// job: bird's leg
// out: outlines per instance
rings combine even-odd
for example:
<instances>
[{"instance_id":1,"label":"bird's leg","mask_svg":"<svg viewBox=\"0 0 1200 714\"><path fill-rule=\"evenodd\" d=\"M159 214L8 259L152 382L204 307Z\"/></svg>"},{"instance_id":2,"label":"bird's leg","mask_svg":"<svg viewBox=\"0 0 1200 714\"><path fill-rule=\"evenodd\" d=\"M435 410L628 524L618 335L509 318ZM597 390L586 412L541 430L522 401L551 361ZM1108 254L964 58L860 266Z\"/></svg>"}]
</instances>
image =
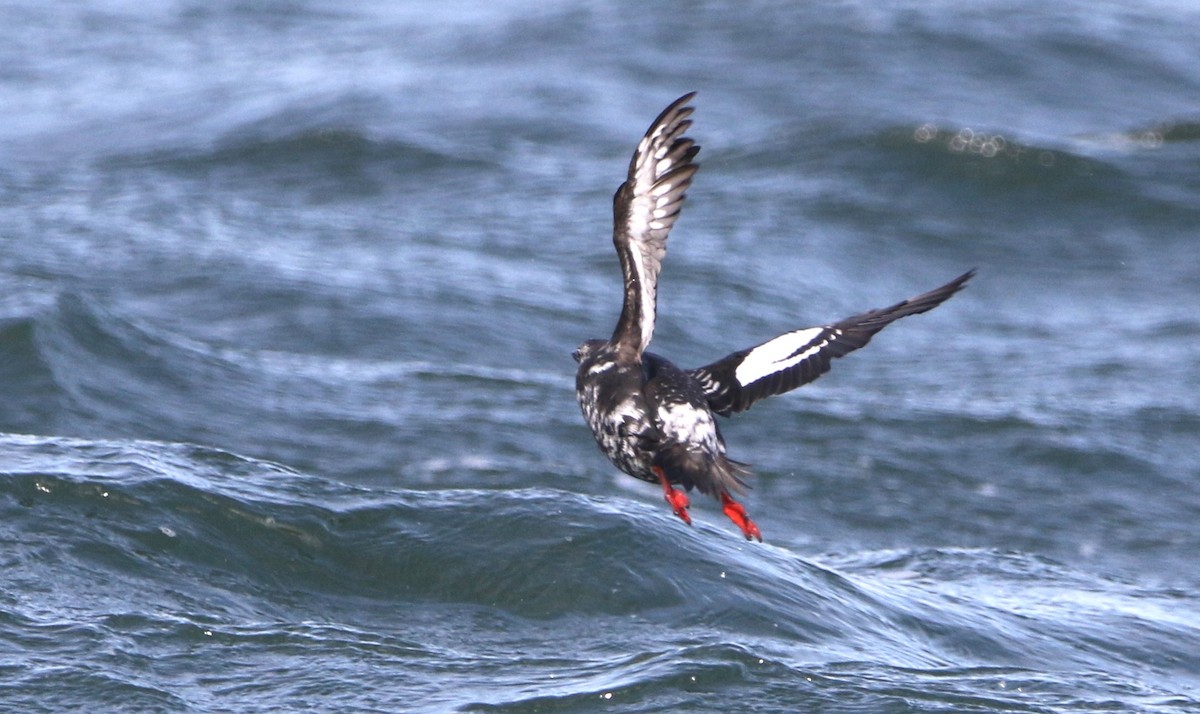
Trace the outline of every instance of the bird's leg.
<instances>
[{"instance_id":1,"label":"bird's leg","mask_svg":"<svg viewBox=\"0 0 1200 714\"><path fill-rule=\"evenodd\" d=\"M661 467L653 466L651 470L658 477L663 488L665 499L673 509L674 513L686 523L691 525L691 518L687 511L690 505L690 502L685 492L673 488L670 483L665 473Z\"/></svg>"},{"instance_id":2,"label":"bird's leg","mask_svg":"<svg viewBox=\"0 0 1200 714\"><path fill-rule=\"evenodd\" d=\"M759 528L748 516L744 507L732 499L726 491L721 491L720 497L725 515L738 526L747 540L755 539L761 543L762 539Z\"/></svg>"}]
</instances>

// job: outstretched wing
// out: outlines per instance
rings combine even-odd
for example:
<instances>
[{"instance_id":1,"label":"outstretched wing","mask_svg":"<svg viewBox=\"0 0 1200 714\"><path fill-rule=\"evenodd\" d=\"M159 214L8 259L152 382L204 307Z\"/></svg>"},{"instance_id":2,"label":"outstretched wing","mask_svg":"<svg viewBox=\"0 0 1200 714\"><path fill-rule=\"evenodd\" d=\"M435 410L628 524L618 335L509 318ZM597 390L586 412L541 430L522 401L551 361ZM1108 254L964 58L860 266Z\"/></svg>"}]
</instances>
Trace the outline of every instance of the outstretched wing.
<instances>
[{"instance_id":1,"label":"outstretched wing","mask_svg":"<svg viewBox=\"0 0 1200 714\"><path fill-rule=\"evenodd\" d=\"M975 272L971 270L941 287L885 308L870 311L844 319L831 325L793 331L751 348L735 352L716 362L690 371L704 388L711 410L725 416L746 410L758 400L792 390L812 381L829 370L831 361L867 344L872 336L897 319L933 309L962 288Z\"/></svg>"},{"instance_id":2,"label":"outstretched wing","mask_svg":"<svg viewBox=\"0 0 1200 714\"><path fill-rule=\"evenodd\" d=\"M693 176L699 166L692 161L700 149L693 141L683 135L690 126L693 108L687 105L696 94L688 93L669 105L651 125L632 156L627 179L614 194L614 230L613 241L621 263L625 285L623 309L612 340L620 351L640 356L652 338L655 320L657 282L669 232L678 217Z\"/></svg>"}]
</instances>

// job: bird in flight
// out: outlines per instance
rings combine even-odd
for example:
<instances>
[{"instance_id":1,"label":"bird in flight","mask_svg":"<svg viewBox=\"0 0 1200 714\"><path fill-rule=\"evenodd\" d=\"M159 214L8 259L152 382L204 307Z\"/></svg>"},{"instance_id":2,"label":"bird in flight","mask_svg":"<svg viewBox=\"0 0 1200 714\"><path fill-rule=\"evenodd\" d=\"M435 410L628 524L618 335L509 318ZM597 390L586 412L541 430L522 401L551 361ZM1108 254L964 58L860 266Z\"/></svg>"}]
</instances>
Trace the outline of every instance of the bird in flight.
<instances>
[{"instance_id":1,"label":"bird in flight","mask_svg":"<svg viewBox=\"0 0 1200 714\"><path fill-rule=\"evenodd\" d=\"M577 400L602 452L624 473L662 487L665 499L677 516L690 525L688 490L696 489L721 501L723 511L747 539L762 540L760 530L732 495L744 493L748 468L726 456L726 446L714 415L729 416L747 409L758 400L799 388L829 370L831 361L867 344L871 337L897 319L931 310L959 291L974 273L974 269L935 289L885 308L872 310L825 325L794 330L701 367L686 370L647 350L655 328L657 283L669 233L678 218L698 165L694 160L701 148L685 135L691 124L693 91L672 102L649 127L632 156L626 179L614 194L614 244L624 276L624 301L612 338L585 340L572 355L578 364L576 387Z\"/></svg>"}]
</instances>

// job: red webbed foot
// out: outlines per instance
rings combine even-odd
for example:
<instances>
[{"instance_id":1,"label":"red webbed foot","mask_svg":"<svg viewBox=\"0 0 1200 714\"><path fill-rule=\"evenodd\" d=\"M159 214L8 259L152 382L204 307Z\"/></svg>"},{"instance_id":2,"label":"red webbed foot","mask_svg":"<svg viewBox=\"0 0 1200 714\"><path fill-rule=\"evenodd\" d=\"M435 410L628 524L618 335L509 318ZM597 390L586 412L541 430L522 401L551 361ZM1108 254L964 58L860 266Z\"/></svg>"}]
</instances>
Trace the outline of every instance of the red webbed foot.
<instances>
[{"instance_id":1,"label":"red webbed foot","mask_svg":"<svg viewBox=\"0 0 1200 714\"><path fill-rule=\"evenodd\" d=\"M687 524L691 526L691 519L687 510L690 506L690 502L685 492L677 490L672 487L663 470L656 466L652 468L653 473L658 477L663 488L665 500L672 508L674 513Z\"/></svg>"},{"instance_id":2,"label":"red webbed foot","mask_svg":"<svg viewBox=\"0 0 1200 714\"><path fill-rule=\"evenodd\" d=\"M749 518L744 507L732 499L727 492L722 491L720 496L724 513L740 529L747 540L754 539L762 543L761 532L756 524Z\"/></svg>"}]
</instances>

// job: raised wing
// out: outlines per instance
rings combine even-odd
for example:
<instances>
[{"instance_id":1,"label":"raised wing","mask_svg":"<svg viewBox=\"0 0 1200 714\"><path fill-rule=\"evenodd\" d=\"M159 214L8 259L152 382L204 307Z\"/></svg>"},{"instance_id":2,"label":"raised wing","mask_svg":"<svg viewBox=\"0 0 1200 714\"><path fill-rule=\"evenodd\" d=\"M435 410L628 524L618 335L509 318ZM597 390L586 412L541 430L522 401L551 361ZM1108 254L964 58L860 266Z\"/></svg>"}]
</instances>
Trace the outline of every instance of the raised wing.
<instances>
[{"instance_id":1,"label":"raised wing","mask_svg":"<svg viewBox=\"0 0 1200 714\"><path fill-rule=\"evenodd\" d=\"M830 325L793 331L751 348L735 352L716 362L690 371L704 388L711 410L725 416L746 410L758 400L792 390L812 381L829 370L831 361L867 344L872 336L897 319L933 309L962 288L975 272L971 270L938 288L888 307L859 314Z\"/></svg>"},{"instance_id":2,"label":"raised wing","mask_svg":"<svg viewBox=\"0 0 1200 714\"><path fill-rule=\"evenodd\" d=\"M690 127L693 108L687 105L696 95L689 92L668 106L651 125L632 156L627 179L614 194L614 244L622 266L625 286L623 309L612 339L620 351L640 356L652 338L655 322L657 280L666 251L667 237L681 210L687 189L698 167L693 161L700 148L683 134Z\"/></svg>"}]
</instances>

